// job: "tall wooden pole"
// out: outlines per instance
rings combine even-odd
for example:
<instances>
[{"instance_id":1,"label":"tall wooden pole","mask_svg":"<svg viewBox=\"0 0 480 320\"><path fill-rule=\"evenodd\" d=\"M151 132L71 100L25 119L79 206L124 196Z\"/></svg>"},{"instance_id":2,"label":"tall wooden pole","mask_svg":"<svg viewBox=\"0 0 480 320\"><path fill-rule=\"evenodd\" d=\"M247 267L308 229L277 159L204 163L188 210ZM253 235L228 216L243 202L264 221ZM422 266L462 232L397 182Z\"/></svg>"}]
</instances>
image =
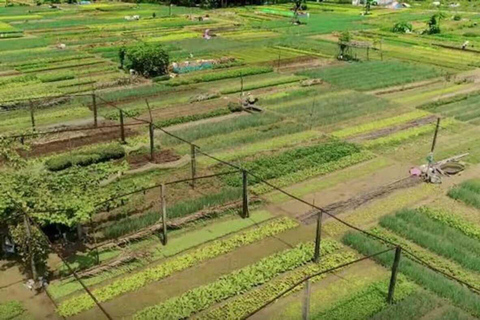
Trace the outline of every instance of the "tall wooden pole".
<instances>
[{"instance_id":1,"label":"tall wooden pole","mask_svg":"<svg viewBox=\"0 0 480 320\"><path fill-rule=\"evenodd\" d=\"M192 179L191 184L193 190L195 187L196 168L196 146L192 144L191 147L191 175Z\"/></svg>"},{"instance_id":2,"label":"tall wooden pole","mask_svg":"<svg viewBox=\"0 0 480 320\"><path fill-rule=\"evenodd\" d=\"M244 218L248 218L250 217L249 208L248 189L248 174L246 170L242 170L242 175L243 195L243 207L242 205L243 211L243 216Z\"/></svg>"},{"instance_id":3,"label":"tall wooden pole","mask_svg":"<svg viewBox=\"0 0 480 320\"><path fill-rule=\"evenodd\" d=\"M98 126L98 113L97 108L96 97L95 93L92 93L92 105L94 121L94 127L97 128Z\"/></svg>"},{"instance_id":4,"label":"tall wooden pole","mask_svg":"<svg viewBox=\"0 0 480 320\"><path fill-rule=\"evenodd\" d=\"M124 119L123 110L121 109L119 110L120 122L120 129L121 141L124 145L126 143L125 136L124 123Z\"/></svg>"},{"instance_id":5,"label":"tall wooden pole","mask_svg":"<svg viewBox=\"0 0 480 320\"><path fill-rule=\"evenodd\" d=\"M434 134L433 140L432 143L431 151L433 154L436 145L438 133L440 125L440 123L441 119L439 118L437 119L436 128Z\"/></svg>"},{"instance_id":6,"label":"tall wooden pole","mask_svg":"<svg viewBox=\"0 0 480 320\"><path fill-rule=\"evenodd\" d=\"M31 122L32 130L35 131L36 131L35 117L34 112L34 105L32 101L32 100L29 101L30 105L30 110Z\"/></svg>"},{"instance_id":7,"label":"tall wooden pole","mask_svg":"<svg viewBox=\"0 0 480 320\"><path fill-rule=\"evenodd\" d=\"M321 234L322 224L323 212L321 211L317 213L317 217L316 236L315 242L314 261L315 263L319 263L320 259L321 247Z\"/></svg>"},{"instance_id":8,"label":"tall wooden pole","mask_svg":"<svg viewBox=\"0 0 480 320\"><path fill-rule=\"evenodd\" d=\"M388 304L392 304L394 300L394 294L399 264L401 256L401 248L400 246L396 247L394 262L392 267L392 271L389 288L387 300Z\"/></svg>"},{"instance_id":9,"label":"tall wooden pole","mask_svg":"<svg viewBox=\"0 0 480 320\"><path fill-rule=\"evenodd\" d=\"M24 214L24 222L27 235L28 243L28 250L30 257L30 261L32 276L32 277L35 282L38 278L38 276L35 263L35 258L34 253L32 249L32 240L30 224L29 220L26 214Z\"/></svg>"},{"instance_id":10,"label":"tall wooden pole","mask_svg":"<svg viewBox=\"0 0 480 320\"><path fill-rule=\"evenodd\" d=\"M311 288L311 284L309 279L308 278L305 282L305 286L304 297L302 312L302 318L303 320L307 320L309 319L310 309L310 304Z\"/></svg>"},{"instance_id":11,"label":"tall wooden pole","mask_svg":"<svg viewBox=\"0 0 480 320\"><path fill-rule=\"evenodd\" d=\"M163 245L166 245L167 243L167 225L166 218L167 220L166 203L166 197L165 184L162 184L160 189L161 195L161 205L162 221L163 241Z\"/></svg>"}]
</instances>

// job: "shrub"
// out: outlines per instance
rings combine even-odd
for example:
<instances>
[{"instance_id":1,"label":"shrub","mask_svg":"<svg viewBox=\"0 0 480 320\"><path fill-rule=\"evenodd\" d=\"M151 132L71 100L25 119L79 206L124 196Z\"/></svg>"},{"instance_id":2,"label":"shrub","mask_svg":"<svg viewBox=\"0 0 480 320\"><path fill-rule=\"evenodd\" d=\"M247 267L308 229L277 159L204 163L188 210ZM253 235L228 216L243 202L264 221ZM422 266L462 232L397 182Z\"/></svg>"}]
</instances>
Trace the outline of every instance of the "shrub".
<instances>
[{"instance_id":1,"label":"shrub","mask_svg":"<svg viewBox=\"0 0 480 320\"><path fill-rule=\"evenodd\" d=\"M127 49L126 54L127 59L125 64L128 69L132 69L146 77L153 77L163 75L168 72L169 61L169 57L166 51L159 44L147 44L143 43Z\"/></svg>"},{"instance_id":2,"label":"shrub","mask_svg":"<svg viewBox=\"0 0 480 320\"><path fill-rule=\"evenodd\" d=\"M393 32L400 33L405 33L413 31L413 29L412 24L411 24L407 22L399 22L395 24L392 30Z\"/></svg>"},{"instance_id":3,"label":"shrub","mask_svg":"<svg viewBox=\"0 0 480 320\"><path fill-rule=\"evenodd\" d=\"M0 304L0 319L13 319L18 316L22 314L24 311L24 309L20 302L14 300L14 301L5 302Z\"/></svg>"},{"instance_id":4,"label":"shrub","mask_svg":"<svg viewBox=\"0 0 480 320\"><path fill-rule=\"evenodd\" d=\"M95 163L104 162L111 160L123 158L125 155L125 150L119 145L109 145L105 146L99 147L89 152L80 152L75 154L71 154L63 155L47 160L45 164L48 170L53 171L60 171L68 168L75 165L82 166L88 166Z\"/></svg>"},{"instance_id":5,"label":"shrub","mask_svg":"<svg viewBox=\"0 0 480 320\"><path fill-rule=\"evenodd\" d=\"M46 161L45 166L51 171L60 171L68 168L72 166L72 163L70 157L66 156L61 156L63 157L52 158Z\"/></svg>"}]
</instances>

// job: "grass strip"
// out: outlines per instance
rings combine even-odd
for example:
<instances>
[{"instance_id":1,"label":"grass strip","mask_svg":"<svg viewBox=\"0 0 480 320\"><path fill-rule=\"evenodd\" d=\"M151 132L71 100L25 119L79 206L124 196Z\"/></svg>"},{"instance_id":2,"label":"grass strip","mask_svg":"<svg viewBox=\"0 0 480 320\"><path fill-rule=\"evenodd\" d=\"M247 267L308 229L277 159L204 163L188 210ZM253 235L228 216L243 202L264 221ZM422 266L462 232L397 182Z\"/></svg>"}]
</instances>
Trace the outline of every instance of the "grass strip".
<instances>
[{"instance_id":1,"label":"grass strip","mask_svg":"<svg viewBox=\"0 0 480 320\"><path fill-rule=\"evenodd\" d=\"M352 261L356 258L356 255L348 251L346 252L333 253L322 257L321 264L311 263L296 269L281 277L271 280L260 287L252 290L225 303L218 307L212 309L205 313L199 315L196 319L221 319L225 320L230 319L241 319L275 297L282 292L301 280L306 277ZM311 279L313 281L317 281L326 277L327 273Z\"/></svg>"},{"instance_id":2,"label":"grass strip","mask_svg":"<svg viewBox=\"0 0 480 320\"><path fill-rule=\"evenodd\" d=\"M235 271L227 275L221 277L214 282L193 289L179 296L175 297L155 306L149 307L135 314L134 319L159 319L163 320L172 319L183 319L208 308L214 304L225 300L236 295L244 293L253 288L269 281L278 275L297 268L310 262L313 256L313 243L303 243L291 249L288 249L265 258L256 263ZM325 255L331 253L339 249L341 245L335 241L331 240L322 241L322 251Z\"/></svg>"},{"instance_id":3,"label":"grass strip","mask_svg":"<svg viewBox=\"0 0 480 320\"><path fill-rule=\"evenodd\" d=\"M452 238L450 237L455 234L465 237L464 235L457 231L448 227L442 229L438 228L438 234L431 232L431 228L435 228L435 225L428 223L436 221L431 220L424 223L426 224L418 224L413 221L420 221L423 219L416 219L412 221L405 221L399 215L409 211L403 210L395 216L389 216L383 217L380 221L380 225L414 242L419 245L428 249L440 255L453 260L457 262L466 268L476 271L480 271L480 257L477 252L480 243L472 239ZM478 243L470 243L464 240L470 240ZM470 248L465 246L470 244ZM445 233L441 233L445 230Z\"/></svg>"},{"instance_id":4,"label":"grass strip","mask_svg":"<svg viewBox=\"0 0 480 320\"><path fill-rule=\"evenodd\" d=\"M400 271L419 285L433 292L439 296L450 300L455 305L477 317L480 317L480 295L476 294L467 288L456 283L446 278L442 275L431 270L411 260L404 255L401 259L399 266ZM344 243L352 247L364 255L370 255L388 248L379 242L359 233L347 233L343 238ZM393 263L394 257L394 253L388 253L374 257L374 259L389 269Z\"/></svg>"},{"instance_id":5,"label":"grass strip","mask_svg":"<svg viewBox=\"0 0 480 320\"><path fill-rule=\"evenodd\" d=\"M371 317L370 320L415 320L420 318L436 308L441 306L442 302L439 298L424 290L416 292L395 304L389 306Z\"/></svg>"},{"instance_id":6,"label":"grass strip","mask_svg":"<svg viewBox=\"0 0 480 320\"><path fill-rule=\"evenodd\" d=\"M298 223L288 218L282 218L269 223L222 240L217 240L207 245L168 260L161 264L120 279L106 286L93 290L93 293L98 301L102 302L110 300L120 295L137 290L142 287L148 284L166 277L174 273L191 267L201 262L221 255L240 247L298 226ZM71 316L95 306L93 301L87 294L83 294L72 298L60 304L57 310L61 316Z\"/></svg>"},{"instance_id":7,"label":"grass strip","mask_svg":"<svg viewBox=\"0 0 480 320\"><path fill-rule=\"evenodd\" d=\"M311 316L312 320L326 319L333 320L341 320L345 319L354 320L359 320L368 319L373 315L388 306L386 299L387 299L389 283L389 279L376 282L359 291L354 293L350 296L337 302L331 307L321 312ZM395 301L400 301L417 290L419 288L414 283L407 281L405 277L398 277L395 293Z\"/></svg>"}]
</instances>

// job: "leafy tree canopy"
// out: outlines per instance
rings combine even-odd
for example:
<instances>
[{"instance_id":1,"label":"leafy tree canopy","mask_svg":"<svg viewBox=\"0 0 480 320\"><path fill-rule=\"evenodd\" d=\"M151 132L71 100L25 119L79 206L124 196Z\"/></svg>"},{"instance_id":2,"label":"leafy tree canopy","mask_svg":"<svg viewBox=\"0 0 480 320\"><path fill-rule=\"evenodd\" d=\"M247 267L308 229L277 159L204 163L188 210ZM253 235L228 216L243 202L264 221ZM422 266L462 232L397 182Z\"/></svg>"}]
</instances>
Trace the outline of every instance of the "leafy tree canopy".
<instances>
[{"instance_id":1,"label":"leafy tree canopy","mask_svg":"<svg viewBox=\"0 0 480 320\"><path fill-rule=\"evenodd\" d=\"M126 58L125 65L128 69L132 69L146 77L153 77L163 75L168 72L169 60L168 54L161 45L141 43L126 50Z\"/></svg>"}]
</instances>

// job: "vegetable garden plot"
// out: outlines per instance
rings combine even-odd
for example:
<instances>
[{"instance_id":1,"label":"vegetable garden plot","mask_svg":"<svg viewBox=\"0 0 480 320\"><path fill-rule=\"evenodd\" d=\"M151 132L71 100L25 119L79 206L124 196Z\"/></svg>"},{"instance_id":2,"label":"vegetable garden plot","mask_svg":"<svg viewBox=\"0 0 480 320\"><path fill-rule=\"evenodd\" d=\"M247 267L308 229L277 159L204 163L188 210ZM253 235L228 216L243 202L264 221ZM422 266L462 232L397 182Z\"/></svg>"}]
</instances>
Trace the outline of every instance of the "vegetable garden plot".
<instances>
[{"instance_id":1,"label":"vegetable garden plot","mask_svg":"<svg viewBox=\"0 0 480 320\"><path fill-rule=\"evenodd\" d=\"M214 304L225 300L236 295L240 292L244 292L267 282L277 276L289 271L307 264L311 259L313 252L313 243L301 244L295 247L265 258L256 263L226 275L211 283L191 290L178 297L174 297L158 305L147 308L135 314L134 319L177 319L187 317L206 309ZM334 261L326 263L322 268L326 268L333 264L338 265L338 261L353 260L354 255L349 252L335 254L339 248L338 243L331 240L322 242L323 254L335 256ZM246 306L251 308L251 304L247 303Z\"/></svg>"},{"instance_id":2,"label":"vegetable garden plot","mask_svg":"<svg viewBox=\"0 0 480 320\"><path fill-rule=\"evenodd\" d=\"M478 121L480 117L480 111L478 107L480 100L480 95L476 94L470 96L468 95L460 97L457 102L453 99L450 101L446 100L443 104L441 100L437 103L423 107L425 109L429 111L440 113L444 115L449 117L453 117L459 121L472 122Z\"/></svg>"},{"instance_id":3,"label":"vegetable garden plot","mask_svg":"<svg viewBox=\"0 0 480 320\"><path fill-rule=\"evenodd\" d=\"M459 185L454 187L448 192L448 196L452 198L463 202L468 205L472 206L476 208L480 208L480 181L477 179L473 179L464 182Z\"/></svg>"},{"instance_id":4,"label":"vegetable garden plot","mask_svg":"<svg viewBox=\"0 0 480 320\"><path fill-rule=\"evenodd\" d=\"M298 97L298 103L295 103L295 98L283 105L281 101L274 104L270 102L266 106L267 110L271 108L285 116L295 118L300 122L306 123L308 125L315 128L328 126L334 128L343 121L351 120L371 113L385 111L397 106L386 100L375 97L371 95L362 94L352 91L337 91L325 94L321 91L317 94L313 91L309 99Z\"/></svg>"},{"instance_id":5,"label":"vegetable garden plot","mask_svg":"<svg viewBox=\"0 0 480 320\"><path fill-rule=\"evenodd\" d=\"M272 219L272 215L265 211L260 211L251 212L251 219L241 219L230 216L212 221L199 222L183 229L169 232L169 241L168 246L165 246L158 241L158 237L154 235L145 239L130 244L126 246L126 250L135 250L139 252L145 252L149 255L147 259L137 259L118 268L112 269L84 279L83 282L88 286L98 285L116 277L133 271L159 260L168 258L214 240L219 240L236 232L242 232L255 225L260 224ZM52 296L56 300L70 295L75 292L82 290L82 286L72 277L50 283L48 288L49 292ZM122 252L122 249L104 249L99 254L100 262L105 262L119 256ZM78 264L77 260L83 261L83 256L79 255L69 258L71 266L75 268ZM87 258L94 266L96 261L95 254L87 254Z\"/></svg>"},{"instance_id":6,"label":"vegetable garden plot","mask_svg":"<svg viewBox=\"0 0 480 320\"><path fill-rule=\"evenodd\" d=\"M399 265L399 271L422 287L431 291L440 297L449 300L452 304L477 317L480 316L480 296L469 289L447 278L440 274L430 270L407 257L403 256ZM370 238L362 234L356 233L357 234L349 233L343 238L343 242L365 255L372 254L386 248L386 246L377 241ZM390 267L393 262L393 255L382 255L375 257L375 260L386 267Z\"/></svg>"},{"instance_id":7,"label":"vegetable garden plot","mask_svg":"<svg viewBox=\"0 0 480 320\"><path fill-rule=\"evenodd\" d=\"M297 223L287 218L283 218L263 225L255 229L251 229L223 240L218 240L192 251L172 258L159 265L148 268L129 276L125 278L121 278L108 285L93 290L93 293L97 298L101 302L110 300L122 294L137 290L148 284L166 277L174 273L193 266L200 262L226 253L240 247L297 226ZM92 308L96 305L86 293L65 301L60 305L58 310L61 315L68 316L76 314L84 310Z\"/></svg>"},{"instance_id":8,"label":"vegetable garden plot","mask_svg":"<svg viewBox=\"0 0 480 320\"><path fill-rule=\"evenodd\" d=\"M404 84L407 83L420 81L439 76L443 73L439 70L431 67L391 61L387 62L375 61L370 62L350 63L344 66L338 66L303 72L299 74L310 76L312 78L320 78L334 85L349 89L355 89L363 91Z\"/></svg>"}]
</instances>

